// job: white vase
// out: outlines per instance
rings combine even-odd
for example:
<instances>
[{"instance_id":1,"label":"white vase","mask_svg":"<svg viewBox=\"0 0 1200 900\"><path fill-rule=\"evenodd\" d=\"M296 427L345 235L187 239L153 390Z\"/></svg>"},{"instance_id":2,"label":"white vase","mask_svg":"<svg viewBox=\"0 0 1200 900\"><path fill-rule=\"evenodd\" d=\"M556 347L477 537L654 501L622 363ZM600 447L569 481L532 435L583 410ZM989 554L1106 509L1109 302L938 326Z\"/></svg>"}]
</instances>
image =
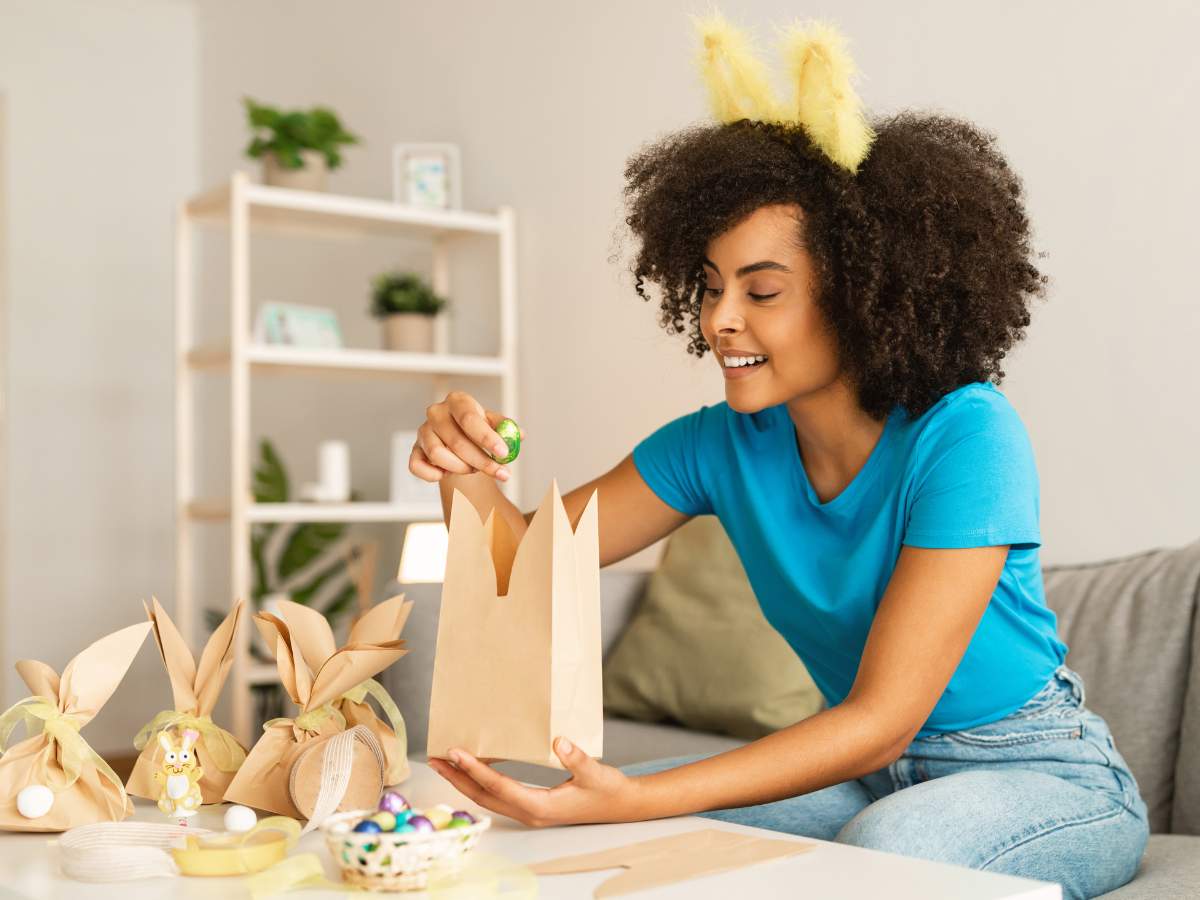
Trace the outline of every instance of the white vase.
<instances>
[{"instance_id":1,"label":"white vase","mask_svg":"<svg viewBox=\"0 0 1200 900\"><path fill-rule=\"evenodd\" d=\"M324 155L315 150L301 150L300 154L304 164L301 169L291 169L283 167L274 153L268 152L263 157L263 179L265 184L284 188L325 192L328 170Z\"/></svg>"},{"instance_id":2,"label":"white vase","mask_svg":"<svg viewBox=\"0 0 1200 900\"><path fill-rule=\"evenodd\" d=\"M434 352L434 316L421 313L395 313L383 317L383 336L385 350L421 353Z\"/></svg>"}]
</instances>

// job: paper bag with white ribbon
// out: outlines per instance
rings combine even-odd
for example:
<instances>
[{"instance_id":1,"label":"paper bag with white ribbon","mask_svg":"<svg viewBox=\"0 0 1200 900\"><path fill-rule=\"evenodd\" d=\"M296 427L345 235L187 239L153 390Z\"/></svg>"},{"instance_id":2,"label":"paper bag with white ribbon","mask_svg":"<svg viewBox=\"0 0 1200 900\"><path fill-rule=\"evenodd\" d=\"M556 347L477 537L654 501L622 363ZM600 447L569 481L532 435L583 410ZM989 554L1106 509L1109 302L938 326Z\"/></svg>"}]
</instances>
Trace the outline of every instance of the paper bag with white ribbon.
<instances>
[{"instance_id":1,"label":"paper bag with white ribbon","mask_svg":"<svg viewBox=\"0 0 1200 900\"><path fill-rule=\"evenodd\" d=\"M430 757L444 757L454 747L481 757L523 761L563 769L551 745L556 736L565 736L594 758L602 755L602 709L597 494L593 494L573 530L555 482L522 535L514 535L503 517L493 511L484 522L466 496L454 491L432 687L427 751Z\"/></svg>"},{"instance_id":2,"label":"paper bag with white ribbon","mask_svg":"<svg viewBox=\"0 0 1200 900\"><path fill-rule=\"evenodd\" d=\"M368 678L356 685L334 701L334 707L344 716L348 728L359 724L371 731L381 747L385 762L385 784L398 785L409 777L407 736L402 714L379 680ZM318 669L338 650L329 622L322 613L313 608L282 599L277 605L277 615L286 625L311 668ZM398 595L372 607L352 625L346 647L385 643L398 639L412 607L412 602ZM382 720L367 701L374 699L387 721Z\"/></svg>"},{"instance_id":3,"label":"paper bag with white ribbon","mask_svg":"<svg viewBox=\"0 0 1200 900\"><path fill-rule=\"evenodd\" d=\"M173 730L180 735L184 729L196 730L199 735L193 749L204 774L199 782L203 804L219 803L230 782L245 758L245 748L226 730L213 722L211 715L232 664L233 643L243 606L240 600L209 639L197 667L189 647L155 597L146 609L170 682L174 708L163 710L151 718L135 737L134 746L141 751L127 785L129 795L157 800L160 791L153 774L161 769L164 751L158 739L159 732Z\"/></svg>"},{"instance_id":4,"label":"paper bag with white ribbon","mask_svg":"<svg viewBox=\"0 0 1200 900\"><path fill-rule=\"evenodd\" d=\"M132 625L98 640L76 656L59 675L47 664L33 660L19 660L15 667L32 693L0 716L0 831L56 832L101 821L121 821L134 812L121 780L80 734L82 728L97 714L119 685L151 627L149 622ZM13 730L22 723L30 736L10 747ZM28 789L24 803L18 809L18 796Z\"/></svg>"},{"instance_id":5,"label":"paper bag with white ribbon","mask_svg":"<svg viewBox=\"0 0 1200 900\"><path fill-rule=\"evenodd\" d=\"M347 730L347 719L338 706L344 694L378 673L408 652L400 639L374 643L349 643L310 668L298 637L281 618L262 612L253 618L267 644L275 647L276 662L282 685L299 710L295 718L278 718L265 723L259 738L226 791L224 800L296 818L307 818L313 809L324 775L322 771L322 744ZM385 767L379 743L366 728L351 728L365 739L355 742L352 768L342 801L352 804L369 795L371 806L383 784Z\"/></svg>"}]
</instances>

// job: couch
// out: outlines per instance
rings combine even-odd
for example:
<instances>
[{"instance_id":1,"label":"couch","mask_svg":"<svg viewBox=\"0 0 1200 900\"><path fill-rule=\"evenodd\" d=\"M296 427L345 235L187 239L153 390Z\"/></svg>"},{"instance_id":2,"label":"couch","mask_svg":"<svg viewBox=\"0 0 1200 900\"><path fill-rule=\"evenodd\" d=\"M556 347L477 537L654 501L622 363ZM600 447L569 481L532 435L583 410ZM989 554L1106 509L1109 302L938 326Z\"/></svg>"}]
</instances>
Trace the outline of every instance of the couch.
<instances>
[{"instance_id":1,"label":"couch","mask_svg":"<svg viewBox=\"0 0 1200 900\"><path fill-rule=\"evenodd\" d=\"M1086 680L1086 705L1107 719L1120 749L1138 780L1150 814L1152 835L1139 873L1131 883L1104 896L1113 900L1200 898L1200 616L1200 542L1177 550L1160 550L1102 563L1047 568L1044 573L1048 603L1059 617L1060 632L1071 649L1066 662ZM403 634L413 650L383 676L406 719L412 756L423 759L438 611L438 586L393 584L416 602ZM742 743L736 738L692 730L669 723L648 723L605 717L604 762L618 766L649 759L722 751ZM603 645L607 656L640 601L647 576L641 573L606 570L601 575ZM518 763L502 763L499 768L529 783L552 785L564 778L560 771Z\"/></svg>"}]
</instances>

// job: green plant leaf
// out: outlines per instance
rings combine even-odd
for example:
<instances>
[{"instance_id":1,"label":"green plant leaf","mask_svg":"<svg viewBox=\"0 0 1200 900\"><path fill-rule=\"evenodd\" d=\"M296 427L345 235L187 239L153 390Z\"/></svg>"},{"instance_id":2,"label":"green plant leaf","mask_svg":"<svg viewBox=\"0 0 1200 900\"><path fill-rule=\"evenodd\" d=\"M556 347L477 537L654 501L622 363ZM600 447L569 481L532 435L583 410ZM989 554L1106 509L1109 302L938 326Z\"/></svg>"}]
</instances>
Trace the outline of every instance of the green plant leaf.
<instances>
[{"instance_id":1,"label":"green plant leaf","mask_svg":"<svg viewBox=\"0 0 1200 900\"><path fill-rule=\"evenodd\" d=\"M253 473L253 492L256 503L284 503L289 499L290 487L286 470L273 444L265 439L260 442L260 461Z\"/></svg>"},{"instance_id":2,"label":"green plant leaf","mask_svg":"<svg viewBox=\"0 0 1200 900\"><path fill-rule=\"evenodd\" d=\"M345 525L341 523L320 523L303 523L290 535L279 562L279 570L280 580L285 580L293 574L302 569L327 550L330 546L341 538L345 530Z\"/></svg>"}]
</instances>

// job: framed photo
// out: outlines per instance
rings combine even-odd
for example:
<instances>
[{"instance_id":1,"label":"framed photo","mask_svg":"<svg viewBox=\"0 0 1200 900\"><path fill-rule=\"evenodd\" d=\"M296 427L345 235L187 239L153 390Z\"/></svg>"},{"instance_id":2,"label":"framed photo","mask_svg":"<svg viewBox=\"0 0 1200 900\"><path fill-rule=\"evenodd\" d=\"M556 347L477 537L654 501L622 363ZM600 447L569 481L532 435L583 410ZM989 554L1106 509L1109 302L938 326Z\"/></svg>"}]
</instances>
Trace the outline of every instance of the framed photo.
<instances>
[{"instance_id":1,"label":"framed photo","mask_svg":"<svg viewBox=\"0 0 1200 900\"><path fill-rule=\"evenodd\" d=\"M461 209L461 169L460 152L457 145L441 143L394 144L393 153L393 201L399 204L438 209Z\"/></svg>"},{"instance_id":2,"label":"framed photo","mask_svg":"<svg viewBox=\"0 0 1200 900\"><path fill-rule=\"evenodd\" d=\"M323 349L334 349L343 347L342 337L335 310L328 308L291 304L267 302L259 310L254 331L254 338L257 343Z\"/></svg>"}]
</instances>

